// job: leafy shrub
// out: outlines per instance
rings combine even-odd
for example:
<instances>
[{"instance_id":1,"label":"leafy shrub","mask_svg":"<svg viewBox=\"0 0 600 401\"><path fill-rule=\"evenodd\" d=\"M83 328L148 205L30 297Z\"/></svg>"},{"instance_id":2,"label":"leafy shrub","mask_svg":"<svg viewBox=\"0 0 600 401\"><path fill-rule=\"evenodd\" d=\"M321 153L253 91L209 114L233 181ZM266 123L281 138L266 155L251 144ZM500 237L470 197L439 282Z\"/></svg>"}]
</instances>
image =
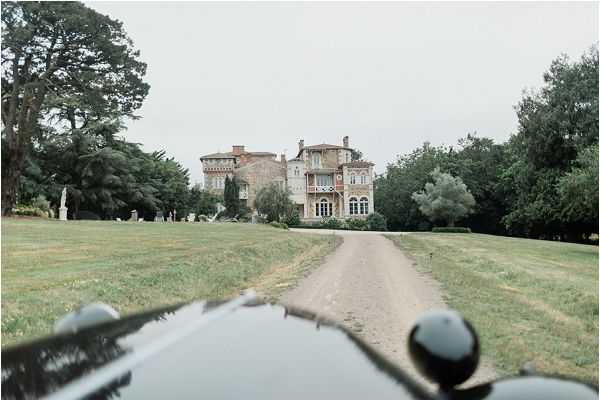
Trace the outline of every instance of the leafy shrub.
<instances>
[{"instance_id":1,"label":"leafy shrub","mask_svg":"<svg viewBox=\"0 0 600 401\"><path fill-rule=\"evenodd\" d=\"M332 229L340 229L342 225L340 220L334 217L330 217L328 218L322 218L324 219L320 222L320 226L321 228Z\"/></svg>"},{"instance_id":2,"label":"leafy shrub","mask_svg":"<svg viewBox=\"0 0 600 401\"><path fill-rule=\"evenodd\" d=\"M252 214L250 213L243 213L245 214L240 214L239 218L238 216L238 221L248 223L246 222L251 222L252 218Z\"/></svg>"},{"instance_id":3,"label":"leafy shrub","mask_svg":"<svg viewBox=\"0 0 600 401\"><path fill-rule=\"evenodd\" d=\"M286 230L288 229L288 225L284 223L282 223L275 221L271 221L269 224L274 227L277 228L286 229Z\"/></svg>"},{"instance_id":4,"label":"leafy shrub","mask_svg":"<svg viewBox=\"0 0 600 401\"><path fill-rule=\"evenodd\" d=\"M101 220L100 216L93 212L82 210L84 211L79 211L76 216L77 221L78 220Z\"/></svg>"},{"instance_id":5,"label":"leafy shrub","mask_svg":"<svg viewBox=\"0 0 600 401\"><path fill-rule=\"evenodd\" d=\"M259 224L264 224L268 223L267 218L265 216L257 215L256 218L256 222Z\"/></svg>"},{"instance_id":6,"label":"leafy shrub","mask_svg":"<svg viewBox=\"0 0 600 401\"><path fill-rule=\"evenodd\" d=\"M283 222L289 226L296 226L300 225L300 218L298 213L294 210L287 214L283 217L282 222Z\"/></svg>"},{"instance_id":7,"label":"leafy shrub","mask_svg":"<svg viewBox=\"0 0 600 401\"><path fill-rule=\"evenodd\" d=\"M471 233L471 229L467 227L433 227L431 231L433 232L444 233Z\"/></svg>"},{"instance_id":8,"label":"leafy shrub","mask_svg":"<svg viewBox=\"0 0 600 401\"><path fill-rule=\"evenodd\" d=\"M37 208L49 214L52 210L50 206L50 202L46 199L44 195L40 195L33 199L31 206L35 208Z\"/></svg>"},{"instance_id":9,"label":"leafy shrub","mask_svg":"<svg viewBox=\"0 0 600 401\"><path fill-rule=\"evenodd\" d=\"M372 231L387 231L387 225L386 218L381 214L377 212L375 212L368 215L366 221L368 225L368 229Z\"/></svg>"},{"instance_id":10,"label":"leafy shrub","mask_svg":"<svg viewBox=\"0 0 600 401\"><path fill-rule=\"evenodd\" d=\"M47 218L49 217L49 213L43 210L38 207L36 207L28 205L17 205L13 210L14 215L27 216L42 217Z\"/></svg>"},{"instance_id":11,"label":"leafy shrub","mask_svg":"<svg viewBox=\"0 0 600 401\"><path fill-rule=\"evenodd\" d=\"M369 225L367 221L362 219L352 218L350 218L345 221L347 228L350 230L365 231L369 229Z\"/></svg>"}]
</instances>

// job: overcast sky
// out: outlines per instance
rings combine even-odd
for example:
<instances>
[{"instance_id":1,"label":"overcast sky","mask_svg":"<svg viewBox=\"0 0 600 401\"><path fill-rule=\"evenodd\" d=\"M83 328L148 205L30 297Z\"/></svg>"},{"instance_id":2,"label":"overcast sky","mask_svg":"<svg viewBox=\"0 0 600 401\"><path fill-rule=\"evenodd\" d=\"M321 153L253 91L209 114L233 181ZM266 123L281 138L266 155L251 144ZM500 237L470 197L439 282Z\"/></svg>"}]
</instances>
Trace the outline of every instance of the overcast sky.
<instances>
[{"instance_id":1,"label":"overcast sky","mask_svg":"<svg viewBox=\"0 0 600 401\"><path fill-rule=\"evenodd\" d=\"M457 139L473 131L503 143L516 129L515 109L524 88L540 88L544 71L561 52L575 60L598 39L598 4L590 3L290 3L98 2L87 2L92 8L124 22L125 28L148 65L147 79L152 89L139 113L143 119L128 123L127 140L143 143L145 151L164 149L190 170L191 184L201 181L200 155L229 150L233 144L245 145L248 151L286 152L288 159L296 155L298 139L304 138L306 144L329 143L340 144L344 135L376 165L376 171L381 174L388 163L428 141L434 144L455 144Z\"/></svg>"}]
</instances>

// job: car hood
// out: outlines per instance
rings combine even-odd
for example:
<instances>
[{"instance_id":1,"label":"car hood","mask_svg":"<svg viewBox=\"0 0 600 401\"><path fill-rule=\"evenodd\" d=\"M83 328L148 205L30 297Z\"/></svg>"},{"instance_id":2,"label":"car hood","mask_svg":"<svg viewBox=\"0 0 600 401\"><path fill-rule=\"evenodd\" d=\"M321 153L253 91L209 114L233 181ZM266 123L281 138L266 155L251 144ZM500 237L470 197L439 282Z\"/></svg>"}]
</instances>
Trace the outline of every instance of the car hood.
<instances>
[{"instance_id":1,"label":"car hood","mask_svg":"<svg viewBox=\"0 0 600 401\"><path fill-rule=\"evenodd\" d=\"M278 305L264 304L239 304L196 302L132 316L69 334L60 335L3 350L2 355L2 398L114 398L137 399L361 399L367 398L388 399L431 398L429 394L400 370L350 333L333 323L301 310Z\"/></svg>"}]
</instances>

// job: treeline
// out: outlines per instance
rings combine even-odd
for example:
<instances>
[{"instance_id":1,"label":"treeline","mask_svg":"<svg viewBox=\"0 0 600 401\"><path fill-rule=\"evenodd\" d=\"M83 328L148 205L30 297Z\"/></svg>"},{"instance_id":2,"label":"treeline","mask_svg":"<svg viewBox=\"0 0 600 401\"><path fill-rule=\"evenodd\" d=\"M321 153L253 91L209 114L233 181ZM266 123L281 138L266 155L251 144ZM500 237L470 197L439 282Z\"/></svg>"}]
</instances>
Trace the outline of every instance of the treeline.
<instances>
[{"instance_id":1,"label":"treeline","mask_svg":"<svg viewBox=\"0 0 600 401\"><path fill-rule=\"evenodd\" d=\"M152 220L157 211L167 213L176 209L179 216L184 216L189 208L190 195L188 171L172 158L166 157L164 151L149 153L142 151L139 144L129 142L117 136L118 126L100 125L95 127L61 133L43 134L34 139L26 160L18 192L18 204L31 204L41 196L48 200L54 210L59 206L62 187L67 186L67 206L69 210L69 218L103 219L128 218L132 209L137 210L140 217Z\"/></svg>"},{"instance_id":2,"label":"treeline","mask_svg":"<svg viewBox=\"0 0 600 401\"><path fill-rule=\"evenodd\" d=\"M571 241L587 241L592 233L598 233L598 49L594 46L576 62L571 63L565 55L556 59L544 75L544 86L537 92L525 93L517 106L518 130L506 143L496 144L492 139L471 134L460 140L456 146L432 146L428 143L388 165L384 175L377 177L375 184L375 208L387 218L389 228L393 230L430 230L432 225L411 196L431 180L430 173L436 168L461 178L475 198L476 204L474 212L458 223L471 228L474 232Z\"/></svg>"}]
</instances>

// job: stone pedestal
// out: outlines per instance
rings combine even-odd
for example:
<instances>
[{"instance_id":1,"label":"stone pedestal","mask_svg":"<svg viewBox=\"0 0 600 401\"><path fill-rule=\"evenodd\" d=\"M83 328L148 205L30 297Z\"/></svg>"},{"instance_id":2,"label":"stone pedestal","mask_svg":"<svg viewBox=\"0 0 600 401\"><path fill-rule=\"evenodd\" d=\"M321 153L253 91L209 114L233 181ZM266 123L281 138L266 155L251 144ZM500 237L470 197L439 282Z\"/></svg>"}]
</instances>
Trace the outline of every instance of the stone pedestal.
<instances>
[{"instance_id":1,"label":"stone pedestal","mask_svg":"<svg viewBox=\"0 0 600 401\"><path fill-rule=\"evenodd\" d=\"M59 220L62 221L67 221L67 212L68 208L66 207L60 207L59 210Z\"/></svg>"}]
</instances>

